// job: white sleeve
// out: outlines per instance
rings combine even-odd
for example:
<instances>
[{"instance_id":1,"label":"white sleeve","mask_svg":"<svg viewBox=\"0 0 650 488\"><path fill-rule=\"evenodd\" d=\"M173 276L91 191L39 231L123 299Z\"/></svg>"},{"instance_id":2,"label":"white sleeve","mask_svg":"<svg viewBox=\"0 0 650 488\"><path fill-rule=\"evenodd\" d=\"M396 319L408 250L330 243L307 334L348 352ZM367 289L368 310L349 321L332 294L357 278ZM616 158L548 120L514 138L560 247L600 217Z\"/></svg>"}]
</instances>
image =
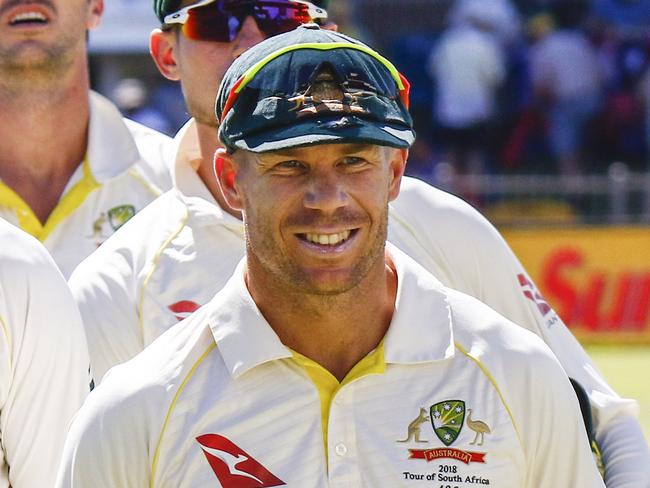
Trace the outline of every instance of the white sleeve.
<instances>
[{"instance_id":1,"label":"white sleeve","mask_svg":"<svg viewBox=\"0 0 650 488\"><path fill-rule=\"evenodd\" d=\"M7 262L4 258L0 267L0 325L4 325L8 351L2 351L2 377L8 379L0 407L0 425L2 449L8 470L9 484L14 488L51 486L54 481L63 445L70 421L88 394L90 385L88 353L80 317L65 281L54 263L43 248L42 257L35 253L35 259L30 262Z\"/></svg>"},{"instance_id":2,"label":"white sleeve","mask_svg":"<svg viewBox=\"0 0 650 488\"><path fill-rule=\"evenodd\" d=\"M548 351L544 356L537 351L533 351L521 359L529 362L523 384L517 385L511 396L511 403L526 453L528 464L531 468L526 486L533 488L546 487L592 488L605 486L596 466L588 441L577 398L566 376L557 362Z\"/></svg>"},{"instance_id":3,"label":"white sleeve","mask_svg":"<svg viewBox=\"0 0 650 488\"><path fill-rule=\"evenodd\" d=\"M552 350L568 376L579 382L585 389L590 399L595 427L596 439L601 450L606 468L606 480L608 488L620 488L628 486L644 486L650 478L650 452L643 436L641 427L636 418L638 407L634 400L621 398L609 385L585 351L554 310L550 308L521 264L501 236L490 225L479 240L477 266L481 271L476 281L482 285L477 292L479 298L511 320L535 333L543 339ZM632 484L620 483L616 480L635 480Z\"/></svg>"},{"instance_id":4,"label":"white sleeve","mask_svg":"<svg viewBox=\"0 0 650 488\"><path fill-rule=\"evenodd\" d=\"M621 488L628 485L614 483L618 479L634 479L637 486L644 486L650 478L650 454L636 417L638 407L635 401L622 398L613 391L584 350L559 317L547 304L517 258L499 232L477 211L460 199L411 178L406 178L403 190L393 205L401 217L411 228L410 232L418 236L419 246L404 250L440 279L446 285L478 298L513 322L533 332L542 338L552 350L568 376L578 381L588 393L591 403L597 438L604 458L608 488ZM623 424L627 429L617 428Z\"/></svg>"},{"instance_id":5,"label":"white sleeve","mask_svg":"<svg viewBox=\"0 0 650 488\"><path fill-rule=\"evenodd\" d=\"M619 415L611 419L599 433L598 440L603 456L606 461L606 484L608 488L650 488L650 464L647 444L638 421L633 415Z\"/></svg>"},{"instance_id":6,"label":"white sleeve","mask_svg":"<svg viewBox=\"0 0 650 488\"><path fill-rule=\"evenodd\" d=\"M128 378L120 378L115 373L120 367L112 370L98 387L91 393L73 421L63 449L62 458L55 484L55 488L141 488L150 486L151 461L149 457L149 423L156 414L137 402L137 395L130 395Z\"/></svg>"},{"instance_id":7,"label":"white sleeve","mask_svg":"<svg viewBox=\"0 0 650 488\"><path fill-rule=\"evenodd\" d=\"M81 313L87 339L93 375L97 384L101 381L105 373L113 366L129 360L143 349L144 343L138 310L138 297L139 289L133 259L130 253L126 251L121 252L112 248L111 244L122 236L122 232L117 232L95 252L79 264L69 279L68 283Z\"/></svg>"}]
</instances>

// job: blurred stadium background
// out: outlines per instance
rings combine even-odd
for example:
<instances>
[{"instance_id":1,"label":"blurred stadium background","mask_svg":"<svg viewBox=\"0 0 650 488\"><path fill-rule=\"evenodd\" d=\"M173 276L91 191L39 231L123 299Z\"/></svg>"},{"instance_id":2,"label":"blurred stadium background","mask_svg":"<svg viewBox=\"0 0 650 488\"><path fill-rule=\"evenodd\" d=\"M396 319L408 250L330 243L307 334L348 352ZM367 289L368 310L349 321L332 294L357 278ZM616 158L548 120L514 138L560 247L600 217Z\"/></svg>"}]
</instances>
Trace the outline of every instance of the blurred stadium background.
<instances>
[{"instance_id":1,"label":"blurred stadium background","mask_svg":"<svg viewBox=\"0 0 650 488\"><path fill-rule=\"evenodd\" d=\"M411 82L412 110L419 138L409 160L409 173L464 198L482 210L503 233L536 282L542 295L552 304L592 354L604 374L621 393L640 399L646 436L650 438L650 303L650 0L331 0L330 15L343 31L364 40L388 56ZM149 0L109 0L101 28L90 34L92 86L118 104L126 115L172 135L188 118L178 85L162 79L148 55L148 33L158 25Z\"/></svg>"}]
</instances>

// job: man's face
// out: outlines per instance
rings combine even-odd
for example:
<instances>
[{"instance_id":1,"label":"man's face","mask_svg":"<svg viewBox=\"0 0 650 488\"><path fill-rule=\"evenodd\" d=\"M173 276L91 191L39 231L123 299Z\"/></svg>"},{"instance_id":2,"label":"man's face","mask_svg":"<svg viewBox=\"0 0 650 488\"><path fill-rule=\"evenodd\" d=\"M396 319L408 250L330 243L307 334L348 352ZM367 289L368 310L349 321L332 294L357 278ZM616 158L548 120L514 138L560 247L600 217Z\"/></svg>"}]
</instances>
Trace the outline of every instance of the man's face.
<instances>
[{"instance_id":1,"label":"man's face","mask_svg":"<svg viewBox=\"0 0 650 488\"><path fill-rule=\"evenodd\" d=\"M85 45L86 31L97 26L103 7L103 0L0 0L0 70L6 73L25 71L32 72L39 70L45 73L59 73L73 63L77 56L85 56Z\"/></svg>"},{"instance_id":2,"label":"man's face","mask_svg":"<svg viewBox=\"0 0 650 488\"><path fill-rule=\"evenodd\" d=\"M242 151L234 154L238 169L235 184L240 196L246 230L248 263L251 274L260 273L277 285L319 295L333 295L345 292L358 285L374 266L384 267L384 251L387 228L388 202L397 196L404 167L405 152L373 145L345 144L330 144L257 155Z\"/></svg>"},{"instance_id":3,"label":"man's face","mask_svg":"<svg viewBox=\"0 0 650 488\"><path fill-rule=\"evenodd\" d=\"M174 45L173 55L176 66L172 79L180 79L184 96L189 113L199 122L216 128L217 124L214 113L215 96L222 78L228 68L236 58L249 48L263 41L265 37L252 17L248 17L242 26L236 39L231 42L221 42L194 40L187 37L177 28L162 34L167 36L167 41ZM182 2L182 7L193 4L197 1L187 1Z\"/></svg>"},{"instance_id":4,"label":"man's face","mask_svg":"<svg viewBox=\"0 0 650 488\"><path fill-rule=\"evenodd\" d=\"M164 76L172 80L180 80L185 100L189 113L200 123L214 128L218 125L214 115L214 99L223 76L233 61L245 51L264 40L266 36L259 28L255 20L247 16L236 38L231 42L203 41L187 38L177 26L165 32L156 29L152 34L150 40L151 53L159 69ZM197 3L198 0L184 0L178 9ZM337 25L330 23L325 27L334 31Z\"/></svg>"}]
</instances>

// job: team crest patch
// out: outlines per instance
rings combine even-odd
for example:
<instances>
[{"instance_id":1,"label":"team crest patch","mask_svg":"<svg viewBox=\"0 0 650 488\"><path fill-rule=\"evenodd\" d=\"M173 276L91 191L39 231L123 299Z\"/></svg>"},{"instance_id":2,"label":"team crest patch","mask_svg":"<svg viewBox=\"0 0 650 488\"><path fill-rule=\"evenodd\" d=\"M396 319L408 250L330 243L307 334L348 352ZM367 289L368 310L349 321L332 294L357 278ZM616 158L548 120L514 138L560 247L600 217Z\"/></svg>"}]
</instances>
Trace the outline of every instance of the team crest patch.
<instances>
[{"instance_id":1,"label":"team crest patch","mask_svg":"<svg viewBox=\"0 0 650 488\"><path fill-rule=\"evenodd\" d=\"M465 402L461 400L448 400L434 404L430 408L430 418L435 433L445 446L450 446L458 437L463 427L465 416Z\"/></svg>"},{"instance_id":2,"label":"team crest patch","mask_svg":"<svg viewBox=\"0 0 650 488\"><path fill-rule=\"evenodd\" d=\"M298 118L315 115L319 113L328 112L337 112L351 114L367 114L367 110L360 106L358 102L359 97L357 93L352 93L348 90L344 88L345 84L333 71L331 68L325 67L316 75L312 83L305 92L289 99L289 101L296 104L292 110L296 112Z\"/></svg>"},{"instance_id":3,"label":"team crest patch","mask_svg":"<svg viewBox=\"0 0 650 488\"><path fill-rule=\"evenodd\" d=\"M121 205L116 207L111 208L108 212L108 220L110 224L114 230L117 230L136 214L134 205Z\"/></svg>"}]
</instances>

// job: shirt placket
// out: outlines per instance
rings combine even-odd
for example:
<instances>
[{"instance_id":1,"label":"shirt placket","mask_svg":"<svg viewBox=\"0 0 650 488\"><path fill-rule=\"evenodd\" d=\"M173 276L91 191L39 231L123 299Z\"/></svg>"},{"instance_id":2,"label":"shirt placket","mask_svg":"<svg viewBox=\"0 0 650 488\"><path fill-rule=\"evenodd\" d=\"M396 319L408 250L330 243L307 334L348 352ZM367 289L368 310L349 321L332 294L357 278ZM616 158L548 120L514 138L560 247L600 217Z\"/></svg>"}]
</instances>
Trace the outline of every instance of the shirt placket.
<instances>
[{"instance_id":1,"label":"shirt placket","mask_svg":"<svg viewBox=\"0 0 650 488\"><path fill-rule=\"evenodd\" d=\"M359 468L359 462L357 444L356 427L354 417L354 386L350 384L345 386L338 391L332 400L329 419L328 430L328 469L329 487L334 488L348 488L352 486L362 486L361 474Z\"/></svg>"}]
</instances>

